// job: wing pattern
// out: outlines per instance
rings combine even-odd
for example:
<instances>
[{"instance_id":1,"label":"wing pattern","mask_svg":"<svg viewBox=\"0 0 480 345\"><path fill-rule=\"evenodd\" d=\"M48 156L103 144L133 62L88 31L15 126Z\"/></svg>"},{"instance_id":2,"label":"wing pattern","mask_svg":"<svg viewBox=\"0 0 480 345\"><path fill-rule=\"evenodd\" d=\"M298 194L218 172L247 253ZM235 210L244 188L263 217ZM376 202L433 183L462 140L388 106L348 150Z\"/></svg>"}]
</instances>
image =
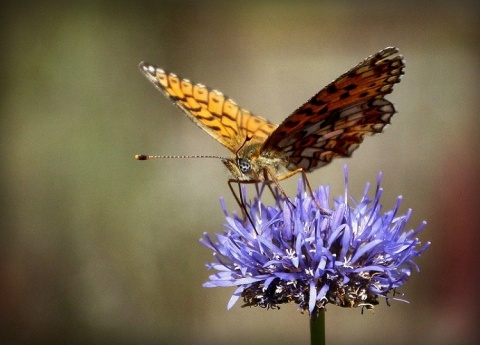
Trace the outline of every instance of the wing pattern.
<instances>
[{"instance_id":1,"label":"wing pattern","mask_svg":"<svg viewBox=\"0 0 480 345\"><path fill-rule=\"evenodd\" d=\"M369 57L355 67L338 78L324 88L303 105L291 114L272 134L264 143L261 151L275 151L288 158L289 164L287 169L292 170L301 168L308 172L327 164L335 157L349 157L363 140L365 134L371 135L382 131L385 125L389 123L391 117L395 112L394 105L383 97L392 91L393 85L399 82L404 68L403 56L397 54L397 48L389 47Z\"/></svg>"},{"instance_id":2,"label":"wing pattern","mask_svg":"<svg viewBox=\"0 0 480 345\"><path fill-rule=\"evenodd\" d=\"M202 84L196 84L143 61L139 67L150 81L199 126L235 154L234 158L222 159L232 175L231 181L256 182L267 179L272 179L277 182L298 172L309 172L327 164L337 157L349 157L356 150L363 140L364 136L381 132L395 112L393 104L384 97L392 91L395 84L399 83L405 68L403 58L395 47L388 47L369 57L325 87L304 104L297 109L278 126L261 117L252 114L247 110L240 107L231 99L219 91L209 88Z\"/></svg>"},{"instance_id":3,"label":"wing pattern","mask_svg":"<svg viewBox=\"0 0 480 345\"><path fill-rule=\"evenodd\" d=\"M175 74L166 71L148 63L143 62L139 65L140 69L152 83L181 109L188 117L209 134L234 153L248 140L252 139L262 142L278 127L262 117L251 114L248 110L241 108L231 99L219 91L209 88L202 84L195 84L187 79L182 79Z\"/></svg>"}]
</instances>

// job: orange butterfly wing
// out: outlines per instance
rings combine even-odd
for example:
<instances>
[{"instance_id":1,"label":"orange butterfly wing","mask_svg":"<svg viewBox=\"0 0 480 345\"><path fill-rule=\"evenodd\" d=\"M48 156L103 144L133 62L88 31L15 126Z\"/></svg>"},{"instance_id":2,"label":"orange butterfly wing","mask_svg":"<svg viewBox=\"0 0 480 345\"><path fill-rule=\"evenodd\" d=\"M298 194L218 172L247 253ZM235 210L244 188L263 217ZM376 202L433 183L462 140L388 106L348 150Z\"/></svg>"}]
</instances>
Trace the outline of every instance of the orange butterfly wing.
<instances>
[{"instance_id":1,"label":"orange butterfly wing","mask_svg":"<svg viewBox=\"0 0 480 345\"><path fill-rule=\"evenodd\" d=\"M391 117L395 112L394 105L383 97L392 91L393 85L399 82L404 69L404 63L402 55L395 55L399 50L394 47L389 47L369 57L325 87L283 121L264 143L261 152L277 152L288 160L288 169L292 171L301 168L305 171L311 171L327 164L335 157L349 157L363 140L364 135L381 132L385 125L389 123Z\"/></svg>"},{"instance_id":2,"label":"orange butterfly wing","mask_svg":"<svg viewBox=\"0 0 480 345\"><path fill-rule=\"evenodd\" d=\"M195 84L187 79L182 79L175 74L166 71L143 61L138 67L154 85L180 108L184 113L200 127L234 153L248 140L255 140L261 143L278 127L262 117L251 114L248 110L239 107L234 101L217 90L211 89L202 84Z\"/></svg>"}]
</instances>

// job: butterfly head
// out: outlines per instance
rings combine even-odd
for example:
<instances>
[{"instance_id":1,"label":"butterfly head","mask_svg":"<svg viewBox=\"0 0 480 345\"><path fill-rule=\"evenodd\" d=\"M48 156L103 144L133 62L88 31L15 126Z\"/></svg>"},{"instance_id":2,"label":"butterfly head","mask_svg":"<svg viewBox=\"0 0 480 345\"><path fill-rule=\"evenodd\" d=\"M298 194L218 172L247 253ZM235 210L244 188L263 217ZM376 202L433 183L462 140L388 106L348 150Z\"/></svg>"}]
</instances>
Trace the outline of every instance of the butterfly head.
<instances>
[{"instance_id":1,"label":"butterfly head","mask_svg":"<svg viewBox=\"0 0 480 345\"><path fill-rule=\"evenodd\" d=\"M244 182L248 182L252 180L249 173L251 172L251 165L250 161L246 158L240 158L235 157L231 158L225 158L221 160L227 168L233 180Z\"/></svg>"},{"instance_id":2,"label":"butterfly head","mask_svg":"<svg viewBox=\"0 0 480 345\"><path fill-rule=\"evenodd\" d=\"M256 163L260 150L261 144L257 142L246 142L236 152L234 157L222 159L222 161L225 165L229 171L233 179L238 181L249 182L259 182L261 179L259 172L257 168Z\"/></svg>"},{"instance_id":3,"label":"butterfly head","mask_svg":"<svg viewBox=\"0 0 480 345\"><path fill-rule=\"evenodd\" d=\"M259 175L255 168L256 155L252 151L252 147L247 147L243 149L238 151L234 157L221 159L222 161L229 171L233 179L238 181L249 182L257 182L260 180L258 175Z\"/></svg>"}]
</instances>

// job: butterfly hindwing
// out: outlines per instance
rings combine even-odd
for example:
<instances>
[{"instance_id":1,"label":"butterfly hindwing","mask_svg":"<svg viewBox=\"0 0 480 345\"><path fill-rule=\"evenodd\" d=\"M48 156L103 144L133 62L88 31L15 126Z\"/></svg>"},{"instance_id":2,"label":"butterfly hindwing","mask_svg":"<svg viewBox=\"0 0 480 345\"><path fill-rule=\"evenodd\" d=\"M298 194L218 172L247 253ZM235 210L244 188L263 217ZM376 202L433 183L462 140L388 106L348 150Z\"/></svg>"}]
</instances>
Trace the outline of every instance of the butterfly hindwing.
<instances>
[{"instance_id":1,"label":"butterfly hindwing","mask_svg":"<svg viewBox=\"0 0 480 345\"><path fill-rule=\"evenodd\" d=\"M391 92L394 84L400 82L400 77L403 73L404 64L402 56L395 54L399 51L393 47L389 47L366 59L355 67L338 78L324 88L289 116L272 134L264 143L262 150L266 151L271 150L279 152L287 158L289 162L288 169L293 170L299 168L310 171L327 164L335 157L348 157L361 143L365 134L379 133L388 122L395 111L392 103L384 99L385 95Z\"/></svg>"}]
</instances>

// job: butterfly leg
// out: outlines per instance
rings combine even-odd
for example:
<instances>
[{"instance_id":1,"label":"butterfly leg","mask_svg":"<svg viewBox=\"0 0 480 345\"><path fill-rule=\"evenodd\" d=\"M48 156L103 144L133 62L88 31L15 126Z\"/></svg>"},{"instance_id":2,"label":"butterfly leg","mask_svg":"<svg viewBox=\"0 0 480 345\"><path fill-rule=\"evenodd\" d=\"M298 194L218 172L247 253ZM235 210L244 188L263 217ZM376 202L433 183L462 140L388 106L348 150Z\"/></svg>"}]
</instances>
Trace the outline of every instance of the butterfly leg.
<instances>
[{"instance_id":1,"label":"butterfly leg","mask_svg":"<svg viewBox=\"0 0 480 345\"><path fill-rule=\"evenodd\" d=\"M237 180L229 179L228 181L228 185L231 192L235 199L235 200L240 207L242 211L243 217L245 220L246 210L245 205L244 205L241 187L241 185ZM236 183L238 187L238 194L237 196L237 192L234 189L232 185L232 183ZM239 195L240 195L240 197L238 196Z\"/></svg>"},{"instance_id":2,"label":"butterfly leg","mask_svg":"<svg viewBox=\"0 0 480 345\"><path fill-rule=\"evenodd\" d=\"M277 207L282 208L283 206L280 202L279 196L280 194L283 198L284 196L281 190L275 184L275 190L272 186L272 184L267 182L266 184L268 187L271 193L274 198ZM294 207L295 207L293 204L291 205Z\"/></svg>"},{"instance_id":3,"label":"butterfly leg","mask_svg":"<svg viewBox=\"0 0 480 345\"><path fill-rule=\"evenodd\" d=\"M321 207L313 194L313 192L311 186L304 170L302 168L301 171L304 184L307 186L309 193L320 212L325 215L331 215L331 212L326 211L326 210Z\"/></svg>"},{"instance_id":4,"label":"butterfly leg","mask_svg":"<svg viewBox=\"0 0 480 345\"><path fill-rule=\"evenodd\" d=\"M283 196L287 198L289 201L288 197L286 197L285 193L279 184L279 181L286 179L298 173L301 173L304 186L304 188L306 184L307 189L315 204L322 214L326 215L330 215L332 214L320 206L318 202L314 196L312 189L306 174L304 170L300 168L297 169L289 172L277 178L269 171L269 175L272 179L277 185L281 191Z\"/></svg>"},{"instance_id":5,"label":"butterfly leg","mask_svg":"<svg viewBox=\"0 0 480 345\"><path fill-rule=\"evenodd\" d=\"M247 211L245 204L241 186L243 184L238 181L233 179L229 179L228 181L228 185L237 203L240 207L242 211L242 215L244 220L248 219L252 226L255 232L258 234L252 219ZM232 183L236 183L238 186L238 196L234 189L232 185Z\"/></svg>"},{"instance_id":6,"label":"butterfly leg","mask_svg":"<svg viewBox=\"0 0 480 345\"><path fill-rule=\"evenodd\" d=\"M281 186L279 182L280 181L271 170L267 167L265 167L264 170L264 178L267 183L270 190L275 199L277 200L276 195L279 195L278 194L274 192L269 182L273 182L277 188L284 199L294 208L295 208L295 206L291 201L286 194L284 190ZM288 176L280 179L283 179L289 177L296 173L297 172L293 173L288 173Z\"/></svg>"}]
</instances>

